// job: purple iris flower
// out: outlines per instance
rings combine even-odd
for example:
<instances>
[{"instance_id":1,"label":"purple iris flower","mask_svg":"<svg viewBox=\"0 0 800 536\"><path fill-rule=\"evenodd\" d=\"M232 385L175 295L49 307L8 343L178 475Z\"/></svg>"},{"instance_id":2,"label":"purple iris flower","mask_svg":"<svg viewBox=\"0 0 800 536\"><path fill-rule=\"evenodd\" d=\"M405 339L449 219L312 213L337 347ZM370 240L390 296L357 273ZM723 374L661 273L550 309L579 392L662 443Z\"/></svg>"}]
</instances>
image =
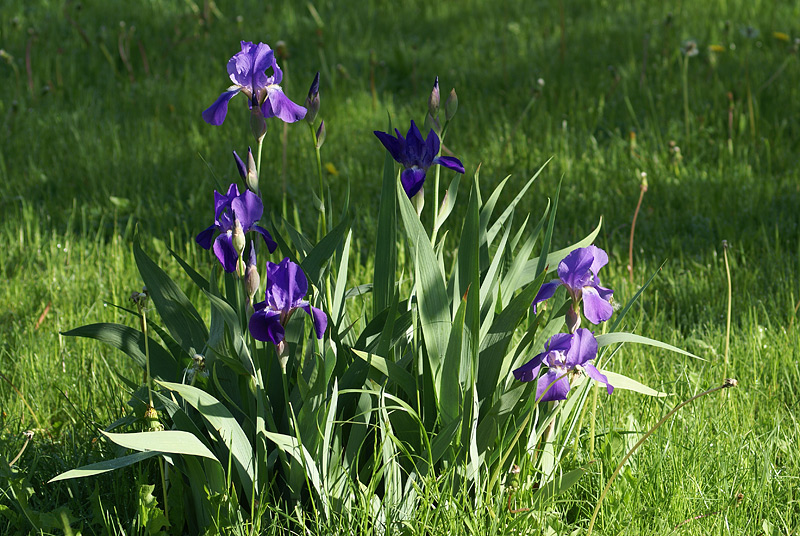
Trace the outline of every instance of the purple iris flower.
<instances>
[{"instance_id":1,"label":"purple iris flower","mask_svg":"<svg viewBox=\"0 0 800 536\"><path fill-rule=\"evenodd\" d=\"M438 164L463 174L465 170L460 160L454 157L438 156L440 145L440 139L433 130L430 130L426 141L412 119L406 138L402 136L399 130L395 129L397 137L376 130L374 133L396 161L405 167L401 175L401 182L409 198L413 197L422 188L428 168L435 164Z\"/></svg>"},{"instance_id":2,"label":"purple iris flower","mask_svg":"<svg viewBox=\"0 0 800 536\"><path fill-rule=\"evenodd\" d=\"M564 375L580 367L593 379L606 385L609 395L613 392L614 387L609 384L607 377L588 361L596 358L598 345L593 333L584 328L579 328L574 334L562 333L556 334L548 340L544 351L513 372L515 379L526 382L536 380L542 365L547 366L547 372L538 379L537 388L537 400L544 401L565 400L570 387L568 377Z\"/></svg>"},{"instance_id":3,"label":"purple iris flower","mask_svg":"<svg viewBox=\"0 0 800 536\"><path fill-rule=\"evenodd\" d=\"M323 311L310 305L304 298L308 289L307 279L299 265L285 258L278 264L267 262L267 278L265 300L254 305L255 312L251 317L249 323L249 331L255 339L279 345L284 340L285 334L284 327L292 315L297 309L301 309L311 316L317 338L321 339L327 326L327 317Z\"/></svg>"},{"instance_id":4,"label":"purple iris flower","mask_svg":"<svg viewBox=\"0 0 800 536\"><path fill-rule=\"evenodd\" d=\"M613 313L613 309L610 303L613 291L601 286L598 274L599 270L608 263L608 257L605 251L593 245L583 248L579 248L573 251L560 262L557 271L560 278L542 285L532 304L535 312L537 304L552 297L557 287L564 285L570 295L577 310L577 305L582 299L584 315L592 324L598 324L609 319Z\"/></svg>"},{"instance_id":5,"label":"purple iris flower","mask_svg":"<svg viewBox=\"0 0 800 536\"><path fill-rule=\"evenodd\" d=\"M216 231L221 232L213 242L213 251L227 273L236 271L239 254L234 246L233 237L237 224L241 226L242 232L255 231L261 234L270 252L274 251L277 245L268 231L255 223L261 218L263 211L263 205L261 199L255 194L249 190L240 195L236 184L231 184L226 195L221 194L215 190L215 223L197 235L196 242L207 251L212 245L212 240Z\"/></svg>"},{"instance_id":6,"label":"purple iris flower","mask_svg":"<svg viewBox=\"0 0 800 536\"><path fill-rule=\"evenodd\" d=\"M240 92L244 93L250 101L250 107L259 106L265 118L277 116L285 122L290 123L303 119L307 109L294 103L284 94L280 84L282 80L282 71L278 66L273 52L269 46L263 43L255 44L251 42L241 41L242 50L234 55L227 64L227 70L233 83L202 115L206 122L213 125L221 125L225 119L230 99ZM272 76L267 76L266 71L272 67Z\"/></svg>"}]
</instances>

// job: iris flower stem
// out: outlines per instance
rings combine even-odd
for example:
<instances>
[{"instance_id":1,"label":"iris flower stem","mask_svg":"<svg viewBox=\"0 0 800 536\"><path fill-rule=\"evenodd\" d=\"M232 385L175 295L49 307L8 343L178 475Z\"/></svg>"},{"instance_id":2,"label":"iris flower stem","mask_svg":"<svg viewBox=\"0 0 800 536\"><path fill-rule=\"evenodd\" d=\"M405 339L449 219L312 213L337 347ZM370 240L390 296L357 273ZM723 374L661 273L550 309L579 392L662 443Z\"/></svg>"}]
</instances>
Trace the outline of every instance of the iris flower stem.
<instances>
[{"instance_id":1,"label":"iris flower stem","mask_svg":"<svg viewBox=\"0 0 800 536\"><path fill-rule=\"evenodd\" d=\"M146 312L144 308L140 308L141 318L141 328L144 339L146 362L146 382L148 394L149 407L153 409L152 388L152 380L150 366L147 321L146 318Z\"/></svg>"},{"instance_id":2,"label":"iris flower stem","mask_svg":"<svg viewBox=\"0 0 800 536\"><path fill-rule=\"evenodd\" d=\"M598 501L591 518L587 533L587 536L591 536L596 519L603 501L609 490L611 485L625 464L632 455L650 436L679 410L697 399L716 391L731 387L735 387L738 382L734 379L727 379L720 385L698 394L679 404L668 413L637 442L628 452L623 458L608 481Z\"/></svg>"},{"instance_id":3,"label":"iris flower stem","mask_svg":"<svg viewBox=\"0 0 800 536\"><path fill-rule=\"evenodd\" d=\"M441 166L437 165L434 172L434 213L433 226L431 238L431 242L435 248L435 243L438 232L439 206L439 191ZM447 121L442 129L440 140L440 148L437 157L441 156L443 146L448 122Z\"/></svg>"},{"instance_id":4,"label":"iris flower stem","mask_svg":"<svg viewBox=\"0 0 800 536\"><path fill-rule=\"evenodd\" d=\"M437 234L438 229L437 225L439 216L439 196L440 178L441 166L437 165L435 169L434 176L434 214L433 227L431 240L435 247L435 242Z\"/></svg>"},{"instance_id":5,"label":"iris flower stem","mask_svg":"<svg viewBox=\"0 0 800 536\"><path fill-rule=\"evenodd\" d=\"M321 150L318 146L318 140L313 125L309 124L309 128L311 133L313 143L314 143L318 177L319 181L320 201L321 205L320 210L320 226L321 232L317 239L320 239L327 235L326 214L324 188L324 184L321 161ZM326 270L325 285L325 291L329 308L333 302L332 297L330 279L330 272Z\"/></svg>"},{"instance_id":6,"label":"iris flower stem","mask_svg":"<svg viewBox=\"0 0 800 536\"><path fill-rule=\"evenodd\" d=\"M490 480L487 490L491 490L494 483L498 478L499 472L504 465L507 459L516 445L522 433L526 428L531 417L532 412L528 412L526 416L508 447L503 455ZM538 405L549 390L562 379L566 377L569 373L569 371L563 374L550 383L545 390L539 397L534 404L534 406Z\"/></svg>"},{"instance_id":7,"label":"iris flower stem","mask_svg":"<svg viewBox=\"0 0 800 536\"><path fill-rule=\"evenodd\" d=\"M286 368L284 368L281 375L282 379L283 392L285 401L287 419L289 427L289 433L297 440L299 448L301 465L303 466L303 473L310 496L313 510L314 510L315 518L319 519L319 512L317 511L316 502L314 501L312 487L308 477L308 472L305 459L303 452L304 449L299 432L294 426L296 422L292 405L289 398L288 389L288 381Z\"/></svg>"},{"instance_id":8,"label":"iris flower stem","mask_svg":"<svg viewBox=\"0 0 800 536\"><path fill-rule=\"evenodd\" d=\"M324 202L325 198L324 191L324 185L321 161L321 151L319 147L317 147L318 141L313 125L309 124L309 127L315 151L318 178L319 182L319 197L321 205L320 210L320 217L321 235L319 238L323 237L327 234L326 217L326 211Z\"/></svg>"}]
</instances>

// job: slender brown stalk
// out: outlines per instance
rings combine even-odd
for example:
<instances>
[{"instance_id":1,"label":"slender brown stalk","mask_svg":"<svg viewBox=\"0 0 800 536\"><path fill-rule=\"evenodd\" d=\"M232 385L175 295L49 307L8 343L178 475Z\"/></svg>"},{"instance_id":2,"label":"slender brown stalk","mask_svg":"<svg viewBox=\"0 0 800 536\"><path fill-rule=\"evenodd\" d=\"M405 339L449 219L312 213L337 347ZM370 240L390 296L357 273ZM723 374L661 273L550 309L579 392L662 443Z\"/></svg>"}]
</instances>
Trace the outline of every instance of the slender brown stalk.
<instances>
[{"instance_id":1,"label":"slender brown stalk","mask_svg":"<svg viewBox=\"0 0 800 536\"><path fill-rule=\"evenodd\" d=\"M632 455L650 436L679 410L690 403L704 396L722 389L738 386L738 380L731 378L727 378L721 385L698 394L679 404L668 413L637 442L628 452L623 458L608 481L606 486L601 494L590 521L589 527L586 536L591 536L596 519L604 499L608 492L612 483L618 475L625 464Z\"/></svg>"},{"instance_id":2,"label":"slender brown stalk","mask_svg":"<svg viewBox=\"0 0 800 536\"><path fill-rule=\"evenodd\" d=\"M140 39L137 44L143 64L146 77L147 76L148 78L151 74L149 63L145 49L145 47Z\"/></svg>"},{"instance_id":3,"label":"slender brown stalk","mask_svg":"<svg viewBox=\"0 0 800 536\"><path fill-rule=\"evenodd\" d=\"M629 243L629 262L628 267L630 284L632 284L634 280L633 275L633 250L634 236L636 223L643 199L644 195L648 188L646 173L641 172L642 181L640 185L640 194L634 214L631 229Z\"/></svg>"},{"instance_id":4,"label":"slender brown stalk","mask_svg":"<svg viewBox=\"0 0 800 536\"><path fill-rule=\"evenodd\" d=\"M35 40L36 36L35 32L30 31L31 35L27 43L25 57L25 61L27 77L28 85L30 93L33 94L34 90L34 85L32 69L32 47Z\"/></svg>"}]
</instances>

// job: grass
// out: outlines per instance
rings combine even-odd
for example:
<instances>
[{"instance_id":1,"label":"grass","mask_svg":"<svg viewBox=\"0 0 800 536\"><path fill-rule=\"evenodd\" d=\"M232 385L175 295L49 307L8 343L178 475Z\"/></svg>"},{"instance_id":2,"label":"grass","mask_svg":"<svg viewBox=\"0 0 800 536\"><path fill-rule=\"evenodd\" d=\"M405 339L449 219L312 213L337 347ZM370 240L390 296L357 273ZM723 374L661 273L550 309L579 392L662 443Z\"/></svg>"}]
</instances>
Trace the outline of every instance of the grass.
<instances>
[{"instance_id":1,"label":"grass","mask_svg":"<svg viewBox=\"0 0 800 536\"><path fill-rule=\"evenodd\" d=\"M30 493L29 510L45 514L66 506L83 530L103 532L88 502L95 488L113 527L127 528L135 513L135 490L115 483L154 480L156 466L57 485L44 484L56 473L114 453L95 438L97 429L125 414L126 390L116 374L135 374L120 354L95 343L61 337L58 332L95 321L131 322L115 307L141 284L129 249L137 227L151 252L166 263L168 245L197 266L208 267L212 261L191 239L207 225L212 189L235 175L229 150L245 151L250 139L236 128L245 118L244 102L234 99L226 125L212 129L198 115L227 85L224 66L240 39L286 42L291 55L284 67L286 93L301 103L316 70L322 70L322 115L328 130L322 161L337 171L327 176L334 204L350 185L360 273L371 266L383 150L370 131L385 128L387 110L398 125L422 118L433 77L439 74L443 93L456 86L460 109L446 142L471 173L479 164L486 191L508 174L518 187L550 156L555 157L524 202L537 215L564 174L555 243L561 246L584 235L604 217L599 243L612 258L604 281L623 303L666 260L627 328L690 350L707 361L683 359L660 351L625 348L615 358L614 369L676 395L663 402L628 394L600 398L594 451L598 460L577 487L545 512L510 514L501 495L475 510L460 491L431 484L411 533L530 531L552 518L569 530L584 525L623 451L676 403L722 380L727 288L721 242L728 240L733 284L733 320L729 374L740 379L740 388L700 400L670 421L634 456L606 499L596 528L599 534L667 534L681 521L725 509L684 524L676 534L790 534L800 522L797 402L800 388L800 343L795 308L800 298L799 74L797 50L772 32L797 36L800 7L774 2L624 3L511 2L502 10L483 0L449 3L365 1L345 11L329 0L312 4L239 2L218 6L154 1L83 7L44 1L8 3L0 20L0 126L0 234L4 248L0 296L0 443L7 462L22 448L24 429L37 434L15 467L0 478L0 528L28 531L19 494ZM306 226L315 218L308 189L316 189L315 163L305 127L288 128L286 177L289 199ZM271 122L264 153L269 191L281 191L281 127ZM643 170L650 184L637 222L633 286L627 282L628 236ZM681 43L693 37L701 53L687 60L688 136L684 118ZM588 461L588 433L575 447L575 463ZM533 496L525 485L514 499L523 506ZM348 519L318 531L347 532ZM748 25L760 30L756 38L744 36ZM279 211L280 196L265 200Z\"/></svg>"}]
</instances>

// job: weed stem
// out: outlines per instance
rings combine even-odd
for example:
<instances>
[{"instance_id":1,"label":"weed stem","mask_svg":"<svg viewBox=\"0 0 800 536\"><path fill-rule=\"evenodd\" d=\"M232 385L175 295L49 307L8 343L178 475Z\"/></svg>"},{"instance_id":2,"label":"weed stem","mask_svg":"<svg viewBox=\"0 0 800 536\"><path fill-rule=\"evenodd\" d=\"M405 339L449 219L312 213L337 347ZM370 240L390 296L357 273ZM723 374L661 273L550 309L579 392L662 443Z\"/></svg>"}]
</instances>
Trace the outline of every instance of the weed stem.
<instances>
[{"instance_id":1,"label":"weed stem","mask_svg":"<svg viewBox=\"0 0 800 536\"><path fill-rule=\"evenodd\" d=\"M587 533L587 536L591 536L594 524L604 499L608 492L612 483L618 475L625 464L635 451L660 427L678 411L685 406L701 397L722 389L738 386L737 380L730 378L724 381L721 385L698 394L679 404L668 413L652 428L633 446L623 458L608 481L600 497L592 515Z\"/></svg>"}]
</instances>

